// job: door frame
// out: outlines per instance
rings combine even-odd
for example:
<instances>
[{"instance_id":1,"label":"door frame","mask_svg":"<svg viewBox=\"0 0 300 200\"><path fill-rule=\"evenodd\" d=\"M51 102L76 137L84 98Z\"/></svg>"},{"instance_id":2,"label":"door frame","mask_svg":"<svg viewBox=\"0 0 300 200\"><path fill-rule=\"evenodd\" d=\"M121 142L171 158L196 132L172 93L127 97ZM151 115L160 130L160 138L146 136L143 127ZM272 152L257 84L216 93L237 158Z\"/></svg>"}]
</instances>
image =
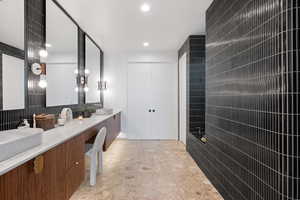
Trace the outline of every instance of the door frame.
<instances>
[{"instance_id":1,"label":"door frame","mask_svg":"<svg viewBox=\"0 0 300 200\"><path fill-rule=\"evenodd\" d=\"M182 117L181 118L182 113L181 106L182 94L181 90L182 88L181 84L182 76L181 71L182 73L181 64L181 59L185 56L185 73L186 79L185 77L186 85L185 83L186 91L185 96L184 96L186 100L186 109L185 114L186 112L185 118L186 116L185 123L186 127L185 128L185 140L186 140L184 144L187 145L187 137L189 132L188 123L188 82L188 57L187 52L182 53L184 54L178 56L178 141L181 141L182 135L181 136L182 125L181 121Z\"/></svg>"}]
</instances>

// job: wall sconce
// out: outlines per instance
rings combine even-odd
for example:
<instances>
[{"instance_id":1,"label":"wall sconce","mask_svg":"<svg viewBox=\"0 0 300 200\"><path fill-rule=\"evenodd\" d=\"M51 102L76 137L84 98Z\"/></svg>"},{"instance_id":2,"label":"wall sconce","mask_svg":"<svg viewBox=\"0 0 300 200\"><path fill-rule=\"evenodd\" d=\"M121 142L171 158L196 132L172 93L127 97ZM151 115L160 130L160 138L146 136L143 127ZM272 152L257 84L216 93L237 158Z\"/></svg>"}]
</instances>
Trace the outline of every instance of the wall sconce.
<instances>
[{"instance_id":1,"label":"wall sconce","mask_svg":"<svg viewBox=\"0 0 300 200\"><path fill-rule=\"evenodd\" d=\"M107 90L107 82L105 81L98 81L98 90L101 91Z\"/></svg>"},{"instance_id":2,"label":"wall sconce","mask_svg":"<svg viewBox=\"0 0 300 200\"><path fill-rule=\"evenodd\" d=\"M74 72L77 76L77 87L75 89L76 92L79 92L79 88L83 88L84 91L87 92L89 91L88 84L88 82L89 70L87 69L84 70L84 75L82 75L80 74L78 69L77 68Z\"/></svg>"},{"instance_id":3,"label":"wall sconce","mask_svg":"<svg viewBox=\"0 0 300 200\"><path fill-rule=\"evenodd\" d=\"M31 67L31 69L32 73L38 76L40 76L40 80L38 84L40 88L45 88L47 87L46 72L46 64L44 63L38 64L40 63L33 63Z\"/></svg>"},{"instance_id":4,"label":"wall sconce","mask_svg":"<svg viewBox=\"0 0 300 200\"><path fill-rule=\"evenodd\" d=\"M41 49L39 52L39 56L42 58L47 58L48 56L48 51L45 49Z\"/></svg>"}]
</instances>

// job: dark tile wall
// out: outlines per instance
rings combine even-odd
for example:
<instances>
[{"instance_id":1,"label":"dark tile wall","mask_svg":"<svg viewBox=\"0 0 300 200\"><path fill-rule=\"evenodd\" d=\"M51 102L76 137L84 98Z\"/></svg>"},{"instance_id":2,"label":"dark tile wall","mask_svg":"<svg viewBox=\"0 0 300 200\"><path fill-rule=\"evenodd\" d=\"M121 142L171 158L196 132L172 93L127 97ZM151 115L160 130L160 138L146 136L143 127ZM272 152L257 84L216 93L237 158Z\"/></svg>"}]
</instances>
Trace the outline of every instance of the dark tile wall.
<instances>
[{"instance_id":1,"label":"dark tile wall","mask_svg":"<svg viewBox=\"0 0 300 200\"><path fill-rule=\"evenodd\" d=\"M188 150L226 200L296 200L300 198L299 134L299 21L299 14L300 0L215 0L207 12L207 33L206 98L206 135L209 143L203 144L192 135L188 136Z\"/></svg>"},{"instance_id":2,"label":"dark tile wall","mask_svg":"<svg viewBox=\"0 0 300 200\"><path fill-rule=\"evenodd\" d=\"M187 115L187 120L188 132L192 133L198 136L199 128L202 133L205 129L205 36L201 35L192 35L187 39L179 51L179 59L185 52L187 55Z\"/></svg>"},{"instance_id":3,"label":"dark tile wall","mask_svg":"<svg viewBox=\"0 0 300 200\"><path fill-rule=\"evenodd\" d=\"M15 129L20 120L26 118L31 120L34 113L49 113L58 114L64 106L61 106L46 108L46 90L42 89L38 86L39 76L34 75L31 71L30 67L32 63L40 62L39 54L38 53L40 49L44 48L45 40L45 18L46 0L24 0L25 2L25 74L25 87L26 96L25 100L26 108L22 110L4 111L0 111L0 130ZM85 45L85 33L82 29L78 28L78 36L79 34L78 47L79 71L84 71L85 65L85 58L84 51ZM67 105L73 110L75 118L80 114L79 111L82 107L85 101L85 97L84 93L79 93L79 105ZM100 69L103 71L103 62ZM53 2L57 3L56 1Z\"/></svg>"},{"instance_id":4,"label":"dark tile wall","mask_svg":"<svg viewBox=\"0 0 300 200\"><path fill-rule=\"evenodd\" d=\"M3 62L2 58L2 54L0 51L0 110L3 109L3 80L2 82L3 78L3 69L2 64L3 66L2 62Z\"/></svg>"}]
</instances>

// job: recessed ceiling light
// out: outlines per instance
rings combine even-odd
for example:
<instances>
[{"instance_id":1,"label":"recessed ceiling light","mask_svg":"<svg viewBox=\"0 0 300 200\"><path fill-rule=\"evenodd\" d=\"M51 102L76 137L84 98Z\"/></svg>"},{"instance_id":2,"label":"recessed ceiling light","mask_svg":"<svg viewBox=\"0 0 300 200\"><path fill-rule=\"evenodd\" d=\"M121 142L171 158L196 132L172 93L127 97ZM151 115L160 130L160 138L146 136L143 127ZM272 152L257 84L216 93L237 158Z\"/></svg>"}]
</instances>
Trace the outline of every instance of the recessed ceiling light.
<instances>
[{"instance_id":1,"label":"recessed ceiling light","mask_svg":"<svg viewBox=\"0 0 300 200\"><path fill-rule=\"evenodd\" d=\"M149 4L145 3L141 6L141 11L144 12L149 12L151 8Z\"/></svg>"},{"instance_id":2,"label":"recessed ceiling light","mask_svg":"<svg viewBox=\"0 0 300 200\"><path fill-rule=\"evenodd\" d=\"M143 45L144 47L148 47L149 45L149 43L148 42L144 42Z\"/></svg>"}]
</instances>

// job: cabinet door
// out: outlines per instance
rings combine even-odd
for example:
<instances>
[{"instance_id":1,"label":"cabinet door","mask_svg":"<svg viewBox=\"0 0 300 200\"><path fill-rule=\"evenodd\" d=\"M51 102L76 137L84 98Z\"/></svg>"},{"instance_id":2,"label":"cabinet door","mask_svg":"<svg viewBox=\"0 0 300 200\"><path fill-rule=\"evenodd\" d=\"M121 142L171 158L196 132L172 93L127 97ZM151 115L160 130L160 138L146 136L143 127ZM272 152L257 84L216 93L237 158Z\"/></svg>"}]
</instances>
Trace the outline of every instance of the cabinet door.
<instances>
[{"instance_id":1,"label":"cabinet door","mask_svg":"<svg viewBox=\"0 0 300 200\"><path fill-rule=\"evenodd\" d=\"M77 162L76 163L73 167L69 169L66 175L66 191L67 199L69 199L78 188L84 180L85 174L85 169L84 158L83 158Z\"/></svg>"},{"instance_id":2,"label":"cabinet door","mask_svg":"<svg viewBox=\"0 0 300 200\"><path fill-rule=\"evenodd\" d=\"M21 166L1 176L0 177L0 199L3 200L30 200L26 194L27 193L25 185L27 184L28 171L30 168L30 163L26 163Z\"/></svg>"},{"instance_id":3,"label":"cabinet door","mask_svg":"<svg viewBox=\"0 0 300 200\"><path fill-rule=\"evenodd\" d=\"M66 144L62 144L55 148L56 154L56 159L55 166L56 164L55 173L55 200L61 200L68 199L66 193L66 181L67 165L66 161L67 155L67 146Z\"/></svg>"},{"instance_id":4,"label":"cabinet door","mask_svg":"<svg viewBox=\"0 0 300 200\"><path fill-rule=\"evenodd\" d=\"M85 145L84 138L83 134L72 139L66 143L67 158L66 161L67 167L66 165L67 170L71 169L73 167L80 161L84 158L85 150Z\"/></svg>"},{"instance_id":5,"label":"cabinet door","mask_svg":"<svg viewBox=\"0 0 300 200\"><path fill-rule=\"evenodd\" d=\"M84 160L85 156L85 148L84 135L79 135L81 136L78 136L66 143L67 147L67 164L66 183L66 194L68 200L72 195L78 188L84 180L85 174L85 164Z\"/></svg>"},{"instance_id":6,"label":"cabinet door","mask_svg":"<svg viewBox=\"0 0 300 200\"><path fill-rule=\"evenodd\" d=\"M106 121L107 133L103 149L105 152L117 137L119 134L121 130L121 118L120 114L117 114L110 118Z\"/></svg>"}]
</instances>

